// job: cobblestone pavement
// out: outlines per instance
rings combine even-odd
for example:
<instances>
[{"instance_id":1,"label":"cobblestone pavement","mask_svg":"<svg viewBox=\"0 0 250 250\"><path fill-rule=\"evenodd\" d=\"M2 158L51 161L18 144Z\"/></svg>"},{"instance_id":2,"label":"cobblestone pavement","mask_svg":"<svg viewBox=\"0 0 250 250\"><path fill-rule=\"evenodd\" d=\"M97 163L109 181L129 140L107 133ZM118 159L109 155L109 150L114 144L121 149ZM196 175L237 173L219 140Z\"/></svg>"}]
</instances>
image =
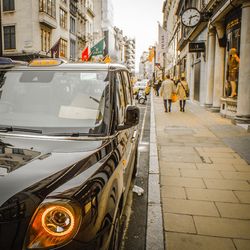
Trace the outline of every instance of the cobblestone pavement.
<instances>
[{"instance_id":1,"label":"cobblestone pavement","mask_svg":"<svg viewBox=\"0 0 250 250\"><path fill-rule=\"evenodd\" d=\"M154 103L158 157L159 157L161 198L163 213L165 244L167 250L211 250L223 249L227 250L234 249L250 249L250 166L247 162L250 158L250 134L240 127L233 125L229 119L222 118L218 113L212 113L194 103L188 102L185 114L179 111L178 103L174 103L171 113L164 113L162 98L154 97Z\"/></svg>"}]
</instances>

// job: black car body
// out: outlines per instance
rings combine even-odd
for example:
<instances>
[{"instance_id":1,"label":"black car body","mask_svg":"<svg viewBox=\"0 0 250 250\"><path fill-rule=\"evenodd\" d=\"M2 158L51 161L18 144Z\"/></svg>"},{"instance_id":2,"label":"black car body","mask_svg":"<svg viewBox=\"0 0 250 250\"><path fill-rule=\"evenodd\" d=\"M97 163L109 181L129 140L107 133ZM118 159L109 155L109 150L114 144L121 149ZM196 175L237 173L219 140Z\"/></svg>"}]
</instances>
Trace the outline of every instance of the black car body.
<instances>
[{"instance_id":1,"label":"black car body","mask_svg":"<svg viewBox=\"0 0 250 250\"><path fill-rule=\"evenodd\" d=\"M40 249L118 249L118 232L120 218L126 199L132 176L135 172L138 138L137 126L139 118L139 109L133 105L132 92L128 71L124 66L112 64L76 64L65 63L55 60L38 60L27 66L4 67L1 71L0 80L0 250Z\"/></svg>"}]
</instances>

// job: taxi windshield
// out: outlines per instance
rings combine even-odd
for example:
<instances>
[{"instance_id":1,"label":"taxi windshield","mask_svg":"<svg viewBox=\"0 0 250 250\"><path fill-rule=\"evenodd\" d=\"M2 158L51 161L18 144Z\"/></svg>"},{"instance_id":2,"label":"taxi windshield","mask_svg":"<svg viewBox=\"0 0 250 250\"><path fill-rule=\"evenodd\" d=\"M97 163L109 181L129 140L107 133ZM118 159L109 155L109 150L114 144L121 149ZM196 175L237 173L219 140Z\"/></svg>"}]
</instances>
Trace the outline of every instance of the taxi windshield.
<instances>
[{"instance_id":1,"label":"taxi windshield","mask_svg":"<svg viewBox=\"0 0 250 250\"><path fill-rule=\"evenodd\" d=\"M10 71L0 71L0 126L37 128L41 129L45 135L47 130L47 132L55 133L59 132L95 134L106 134L109 117L109 82L108 71L71 71L63 70L58 71L52 70L10 70Z\"/></svg>"}]
</instances>

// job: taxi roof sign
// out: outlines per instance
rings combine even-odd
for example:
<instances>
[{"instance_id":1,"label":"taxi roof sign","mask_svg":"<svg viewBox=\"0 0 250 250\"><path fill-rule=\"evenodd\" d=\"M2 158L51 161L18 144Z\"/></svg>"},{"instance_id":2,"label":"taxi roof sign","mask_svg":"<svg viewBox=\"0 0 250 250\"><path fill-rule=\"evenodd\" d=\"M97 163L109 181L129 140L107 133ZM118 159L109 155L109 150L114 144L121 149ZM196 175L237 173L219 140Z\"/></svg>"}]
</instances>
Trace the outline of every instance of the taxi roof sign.
<instances>
[{"instance_id":1,"label":"taxi roof sign","mask_svg":"<svg viewBox=\"0 0 250 250\"><path fill-rule=\"evenodd\" d=\"M64 61L60 59L56 58L55 60L55 58L51 58L47 59L41 58L43 59L36 59L32 60L29 64L29 66L34 67L42 67L57 66L63 63L64 63Z\"/></svg>"}]
</instances>

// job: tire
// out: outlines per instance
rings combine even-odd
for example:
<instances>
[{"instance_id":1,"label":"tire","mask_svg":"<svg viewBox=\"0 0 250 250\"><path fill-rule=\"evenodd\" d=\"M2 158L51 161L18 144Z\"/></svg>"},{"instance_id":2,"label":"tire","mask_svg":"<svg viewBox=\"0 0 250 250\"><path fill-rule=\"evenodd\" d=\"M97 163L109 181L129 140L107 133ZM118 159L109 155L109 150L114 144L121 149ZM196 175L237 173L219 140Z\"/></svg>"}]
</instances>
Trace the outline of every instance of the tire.
<instances>
[{"instance_id":1,"label":"tire","mask_svg":"<svg viewBox=\"0 0 250 250\"><path fill-rule=\"evenodd\" d=\"M121 222L120 213L120 209L119 209L116 216L114 224L114 226L111 239L110 243L109 250L119 250L120 248L121 239L120 228Z\"/></svg>"},{"instance_id":2,"label":"tire","mask_svg":"<svg viewBox=\"0 0 250 250\"><path fill-rule=\"evenodd\" d=\"M140 103L138 104L144 104L145 102L145 98L139 98L138 102Z\"/></svg>"}]
</instances>

